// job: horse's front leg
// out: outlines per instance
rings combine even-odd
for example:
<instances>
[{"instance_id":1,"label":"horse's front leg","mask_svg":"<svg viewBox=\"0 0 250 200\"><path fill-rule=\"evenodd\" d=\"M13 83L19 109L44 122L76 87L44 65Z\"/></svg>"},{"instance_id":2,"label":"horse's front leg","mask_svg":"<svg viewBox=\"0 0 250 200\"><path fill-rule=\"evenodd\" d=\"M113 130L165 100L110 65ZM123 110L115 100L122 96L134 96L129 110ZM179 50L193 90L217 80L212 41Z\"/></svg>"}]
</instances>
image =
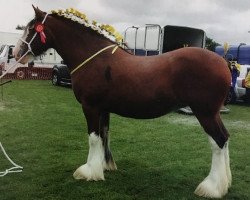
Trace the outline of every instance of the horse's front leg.
<instances>
[{"instance_id":1,"label":"horse's front leg","mask_svg":"<svg viewBox=\"0 0 250 200\"><path fill-rule=\"evenodd\" d=\"M105 160L104 166L104 170L116 170L117 168L117 167L114 161L112 154L110 150L109 143L110 145L109 136L109 129L110 113L104 112L106 113L102 113L100 121L100 127L99 125L100 131L100 135L102 139L104 148Z\"/></svg>"},{"instance_id":2,"label":"horse's front leg","mask_svg":"<svg viewBox=\"0 0 250 200\"><path fill-rule=\"evenodd\" d=\"M108 137L109 115L106 113L100 113L99 111L91 109L86 109L85 107L84 112L88 124L89 142L89 155L88 153L87 163L79 167L75 172L73 176L77 179L96 180L104 180L104 173L103 173L105 169L116 169L116 165L113 161L112 155L109 149L108 144Z\"/></svg>"}]
</instances>

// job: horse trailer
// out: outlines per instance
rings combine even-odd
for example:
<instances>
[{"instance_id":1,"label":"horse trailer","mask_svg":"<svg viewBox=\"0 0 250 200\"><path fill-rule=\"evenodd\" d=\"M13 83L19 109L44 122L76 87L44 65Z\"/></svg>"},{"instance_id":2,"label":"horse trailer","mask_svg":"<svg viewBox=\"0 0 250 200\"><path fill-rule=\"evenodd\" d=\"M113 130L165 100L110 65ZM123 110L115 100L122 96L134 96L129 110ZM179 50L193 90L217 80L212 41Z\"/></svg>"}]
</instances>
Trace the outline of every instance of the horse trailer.
<instances>
[{"instance_id":1,"label":"horse trailer","mask_svg":"<svg viewBox=\"0 0 250 200\"><path fill-rule=\"evenodd\" d=\"M146 24L146 27L137 27L135 26L129 27L125 30L124 37L125 47L135 55L148 56L156 55L160 54L181 48L186 47L196 47L205 48L205 42L206 36L204 31L200 29L188 27L167 25L163 27L159 25L155 24Z\"/></svg>"}]
</instances>

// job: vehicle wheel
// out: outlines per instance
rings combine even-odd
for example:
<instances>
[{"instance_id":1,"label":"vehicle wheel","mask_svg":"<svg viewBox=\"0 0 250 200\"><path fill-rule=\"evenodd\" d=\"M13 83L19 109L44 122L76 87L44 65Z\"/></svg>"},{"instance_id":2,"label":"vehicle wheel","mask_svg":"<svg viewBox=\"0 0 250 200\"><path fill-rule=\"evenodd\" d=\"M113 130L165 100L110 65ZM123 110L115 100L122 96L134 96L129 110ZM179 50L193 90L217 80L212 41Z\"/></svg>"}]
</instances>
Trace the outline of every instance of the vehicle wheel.
<instances>
[{"instance_id":1,"label":"vehicle wheel","mask_svg":"<svg viewBox=\"0 0 250 200\"><path fill-rule=\"evenodd\" d=\"M59 72L54 71L56 72L53 72L52 77L52 84L55 85L60 85L60 77L58 73Z\"/></svg>"}]
</instances>

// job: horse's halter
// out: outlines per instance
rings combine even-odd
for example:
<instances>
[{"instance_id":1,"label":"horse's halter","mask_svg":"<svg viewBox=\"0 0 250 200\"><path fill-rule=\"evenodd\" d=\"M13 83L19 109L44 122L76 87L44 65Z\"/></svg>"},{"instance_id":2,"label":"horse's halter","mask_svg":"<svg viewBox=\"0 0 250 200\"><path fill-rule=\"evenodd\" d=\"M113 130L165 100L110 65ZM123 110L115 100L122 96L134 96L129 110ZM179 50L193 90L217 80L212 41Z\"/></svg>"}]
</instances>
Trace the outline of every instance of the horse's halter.
<instances>
[{"instance_id":1,"label":"horse's halter","mask_svg":"<svg viewBox=\"0 0 250 200\"><path fill-rule=\"evenodd\" d=\"M35 38L36 36L39 32L37 30L29 42L26 41L21 38L18 40L20 40L27 45L28 49L15 63L16 64L14 64L10 67L9 68L6 72L1 75L0 76L0 80L14 67L30 52L35 56L34 52L32 51L31 44ZM47 12L42 22L41 21L42 26L44 24L46 19L48 18L46 17L50 14L48 13Z\"/></svg>"},{"instance_id":2,"label":"horse's halter","mask_svg":"<svg viewBox=\"0 0 250 200\"><path fill-rule=\"evenodd\" d=\"M39 32L38 33L37 29L35 33L29 42L25 41L24 39L20 38L21 41L27 45L28 49L25 53L17 62L18 62L30 52L35 56L34 52L32 51L31 44ZM42 26L44 24L46 20L48 15L50 14L48 13L47 12L42 22L41 21ZM41 35L41 32L40 33Z\"/></svg>"}]
</instances>

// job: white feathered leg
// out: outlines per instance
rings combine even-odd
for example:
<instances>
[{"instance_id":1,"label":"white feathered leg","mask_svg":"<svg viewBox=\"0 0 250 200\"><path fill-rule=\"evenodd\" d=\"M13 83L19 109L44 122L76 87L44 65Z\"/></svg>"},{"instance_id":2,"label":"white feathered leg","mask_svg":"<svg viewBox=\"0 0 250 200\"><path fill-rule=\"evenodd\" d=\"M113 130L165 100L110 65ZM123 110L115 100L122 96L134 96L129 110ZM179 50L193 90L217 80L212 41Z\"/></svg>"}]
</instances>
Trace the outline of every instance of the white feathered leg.
<instances>
[{"instance_id":1,"label":"white feathered leg","mask_svg":"<svg viewBox=\"0 0 250 200\"><path fill-rule=\"evenodd\" d=\"M222 150L210 136L209 140L211 144L212 152L212 162L211 169L209 175L205 178L203 182L201 182L195 191L195 195L196 194L200 196L211 198L220 198L224 196L228 191L228 188L230 184L231 174L229 163L229 159L228 146L226 143Z\"/></svg>"},{"instance_id":2,"label":"white feathered leg","mask_svg":"<svg viewBox=\"0 0 250 200\"><path fill-rule=\"evenodd\" d=\"M230 166L229 150L229 141L227 141L227 143L225 145L225 156L226 172L228 180L228 187L231 187L232 182L232 178Z\"/></svg>"},{"instance_id":3,"label":"white feathered leg","mask_svg":"<svg viewBox=\"0 0 250 200\"><path fill-rule=\"evenodd\" d=\"M104 172L103 174L105 161L104 154L104 150L103 143L101 137L97 136L95 133L91 133L89 136L89 152L88 156L87 163L81 166L75 171L73 175L75 179L85 179L88 181L93 180L97 181L98 180L104 180Z\"/></svg>"}]
</instances>

